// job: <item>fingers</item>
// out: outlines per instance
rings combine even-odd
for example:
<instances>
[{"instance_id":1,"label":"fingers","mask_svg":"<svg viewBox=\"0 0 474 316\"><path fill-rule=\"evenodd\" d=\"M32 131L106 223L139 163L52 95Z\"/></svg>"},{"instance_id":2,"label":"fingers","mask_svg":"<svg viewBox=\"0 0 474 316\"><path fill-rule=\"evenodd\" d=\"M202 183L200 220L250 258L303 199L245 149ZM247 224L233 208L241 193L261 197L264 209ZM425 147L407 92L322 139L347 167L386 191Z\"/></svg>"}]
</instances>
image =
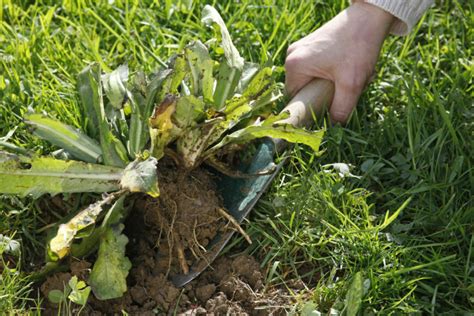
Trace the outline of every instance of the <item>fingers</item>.
<instances>
[{"instance_id":1,"label":"fingers","mask_svg":"<svg viewBox=\"0 0 474 316\"><path fill-rule=\"evenodd\" d=\"M356 76L354 80L347 80L347 79L339 81L336 80L334 97L329 111L331 120L334 123L339 123L343 124L347 122L348 119L356 105L365 85L364 80L359 80Z\"/></svg>"},{"instance_id":2,"label":"fingers","mask_svg":"<svg viewBox=\"0 0 474 316\"><path fill-rule=\"evenodd\" d=\"M285 78L286 84L285 82L286 89L289 95L293 96L302 88L312 80L312 76L305 75L301 68L303 66L306 64L303 58L298 55L294 53L290 53L287 57L285 62L286 80Z\"/></svg>"}]
</instances>

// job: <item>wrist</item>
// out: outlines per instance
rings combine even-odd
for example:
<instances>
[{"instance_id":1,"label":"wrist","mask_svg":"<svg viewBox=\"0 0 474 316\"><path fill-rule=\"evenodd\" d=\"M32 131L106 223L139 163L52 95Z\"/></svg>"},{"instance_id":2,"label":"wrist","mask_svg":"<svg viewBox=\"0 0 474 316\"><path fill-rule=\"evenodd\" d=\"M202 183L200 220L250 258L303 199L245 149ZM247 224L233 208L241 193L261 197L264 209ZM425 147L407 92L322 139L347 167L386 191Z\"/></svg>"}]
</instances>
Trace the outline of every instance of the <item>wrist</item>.
<instances>
[{"instance_id":1,"label":"wrist","mask_svg":"<svg viewBox=\"0 0 474 316\"><path fill-rule=\"evenodd\" d=\"M352 33L352 39L360 43L364 43L370 47L380 47L389 33L392 25L396 20L394 16L374 5L362 2L355 2L345 10L346 19L346 27L349 33Z\"/></svg>"},{"instance_id":2,"label":"wrist","mask_svg":"<svg viewBox=\"0 0 474 316\"><path fill-rule=\"evenodd\" d=\"M358 11L359 11L359 15L364 18L367 23L377 28L377 31L384 34L384 38L388 34L393 24L397 19L390 13L375 5L361 1L355 1L349 6L353 8Z\"/></svg>"}]
</instances>

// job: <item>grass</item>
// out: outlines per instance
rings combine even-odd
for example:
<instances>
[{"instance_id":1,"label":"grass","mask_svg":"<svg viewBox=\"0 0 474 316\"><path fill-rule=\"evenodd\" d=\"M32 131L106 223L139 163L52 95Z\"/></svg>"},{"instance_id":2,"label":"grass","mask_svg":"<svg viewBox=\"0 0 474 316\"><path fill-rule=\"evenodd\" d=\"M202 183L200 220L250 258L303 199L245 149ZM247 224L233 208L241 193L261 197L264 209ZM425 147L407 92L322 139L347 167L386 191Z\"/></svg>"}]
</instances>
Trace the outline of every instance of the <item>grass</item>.
<instances>
[{"instance_id":1,"label":"grass","mask_svg":"<svg viewBox=\"0 0 474 316\"><path fill-rule=\"evenodd\" d=\"M308 306L323 313L346 308L346 294L357 272L362 274L364 287L361 314L439 314L472 313L474 306L474 243L473 237L474 209L474 162L473 51L473 18L471 4L467 1L437 2L409 37L391 37L386 41L378 67L378 77L365 92L347 127L336 126L328 130L324 145L325 153L317 158L299 146L294 150L290 162L258 206L246 227L255 242L248 251L260 256L267 273L268 284L291 284L291 280L301 278L306 282L309 294L297 296L300 306ZM13 131L10 141L41 153L48 150L47 145L24 130L20 118L29 108L47 112L76 127L84 127L85 121L80 116L75 86L76 75L89 62L98 61L104 69L112 69L125 62L133 69L152 71L193 37L207 40L213 34L199 23L200 12L205 3L200 1L136 1L117 0L113 3L85 1L0 1L0 137ZM348 4L344 1L312 2L267 0L258 5L251 1L244 0L237 3L226 1L214 2L228 24L236 46L247 60L283 65L287 46L328 20ZM45 225L45 216L35 201L1 197L0 202L0 233L13 235L22 240L24 267L43 251L39 229ZM15 274L14 282L2 275L3 284L16 285L0 287L2 314L15 305L19 313L28 307L14 297L22 297L28 283L22 274ZM340 178L336 172L322 166L336 162L350 163L359 178Z\"/></svg>"}]
</instances>

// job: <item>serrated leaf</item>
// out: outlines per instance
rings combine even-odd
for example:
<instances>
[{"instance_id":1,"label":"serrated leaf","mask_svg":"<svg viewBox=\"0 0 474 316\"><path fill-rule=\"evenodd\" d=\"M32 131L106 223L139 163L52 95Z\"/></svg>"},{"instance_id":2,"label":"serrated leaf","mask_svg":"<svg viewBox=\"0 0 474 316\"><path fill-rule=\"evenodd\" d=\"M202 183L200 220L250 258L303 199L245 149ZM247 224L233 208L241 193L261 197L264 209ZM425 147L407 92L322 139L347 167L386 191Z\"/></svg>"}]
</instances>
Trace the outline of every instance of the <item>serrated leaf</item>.
<instances>
[{"instance_id":1,"label":"serrated leaf","mask_svg":"<svg viewBox=\"0 0 474 316\"><path fill-rule=\"evenodd\" d=\"M108 192L120 189L119 183L123 169L113 167L87 163L76 161L67 161L46 157L40 157L32 158L0 152L0 193L7 194L16 194L22 196L32 195L35 198L47 193L54 195L58 193L89 192Z\"/></svg>"},{"instance_id":2,"label":"serrated leaf","mask_svg":"<svg viewBox=\"0 0 474 316\"><path fill-rule=\"evenodd\" d=\"M205 101L209 103L213 103L213 91L214 87L213 68L214 63L209 54L208 50L204 44L203 44L198 40L193 42L185 48L185 54L189 67L191 75L191 85L193 96L202 96Z\"/></svg>"},{"instance_id":3,"label":"serrated leaf","mask_svg":"<svg viewBox=\"0 0 474 316\"><path fill-rule=\"evenodd\" d=\"M118 197L115 195L109 195L102 199L92 204L83 210L82 210L67 222L60 225L56 234L49 242L49 250L55 255L51 259L54 261L63 258L70 253L70 249L74 239L75 239L80 231L85 229L96 223L96 220L103 210L104 206L110 203Z\"/></svg>"},{"instance_id":4,"label":"serrated leaf","mask_svg":"<svg viewBox=\"0 0 474 316\"><path fill-rule=\"evenodd\" d=\"M143 192L153 197L158 197L159 195L158 183L156 166L157 162L157 159L153 157L149 157L149 158L143 161L138 159L129 164L125 169L122 178L120 182L122 188L127 189L131 192Z\"/></svg>"},{"instance_id":5,"label":"serrated leaf","mask_svg":"<svg viewBox=\"0 0 474 316\"><path fill-rule=\"evenodd\" d=\"M105 93L111 104L114 108L119 109L123 107L124 100L127 94L127 89L126 87L128 79L129 74L129 70L127 65L122 65L110 73L106 74L102 76L102 81Z\"/></svg>"},{"instance_id":6,"label":"serrated leaf","mask_svg":"<svg viewBox=\"0 0 474 316\"><path fill-rule=\"evenodd\" d=\"M121 233L124 226L121 224L115 227L109 227L102 238L100 244L97 258L89 278L89 283L95 296L101 300L113 299L121 297L127 290L126 278L131 267L131 262L125 255L125 249L129 239Z\"/></svg>"},{"instance_id":7,"label":"serrated leaf","mask_svg":"<svg viewBox=\"0 0 474 316\"><path fill-rule=\"evenodd\" d=\"M226 136L217 144L211 148L205 153L205 157L211 155L219 149L226 145L233 143L245 143L258 138L270 137L283 139L291 143L297 143L304 144L312 148L316 152L318 152L321 141L324 134L324 130L312 131L308 131L303 129L297 128L290 124L277 124L278 121L286 117L288 115L280 115L270 118L268 118L262 122L256 122L255 124L236 131Z\"/></svg>"},{"instance_id":8,"label":"serrated leaf","mask_svg":"<svg viewBox=\"0 0 474 316\"><path fill-rule=\"evenodd\" d=\"M83 133L70 126L40 114L30 114L25 116L25 123L33 128L33 133L39 137L65 150L76 158L86 162L96 163L100 161L102 155L102 151L98 143Z\"/></svg>"}]
</instances>

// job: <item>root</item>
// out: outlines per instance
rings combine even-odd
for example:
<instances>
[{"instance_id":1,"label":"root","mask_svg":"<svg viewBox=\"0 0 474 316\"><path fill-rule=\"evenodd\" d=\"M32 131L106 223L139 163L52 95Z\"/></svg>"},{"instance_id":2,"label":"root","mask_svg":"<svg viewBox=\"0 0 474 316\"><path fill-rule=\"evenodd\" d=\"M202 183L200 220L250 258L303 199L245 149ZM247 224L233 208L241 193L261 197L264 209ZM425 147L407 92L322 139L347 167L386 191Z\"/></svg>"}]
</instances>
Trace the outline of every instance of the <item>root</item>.
<instances>
[{"instance_id":1,"label":"root","mask_svg":"<svg viewBox=\"0 0 474 316\"><path fill-rule=\"evenodd\" d=\"M181 243L178 236L173 231L173 238L175 241L177 254L178 256L178 260L182 271L185 275L189 274L189 268L186 261L184 252L184 248Z\"/></svg>"},{"instance_id":2,"label":"root","mask_svg":"<svg viewBox=\"0 0 474 316\"><path fill-rule=\"evenodd\" d=\"M232 178L239 178L246 179L253 178L259 176L267 175L271 174L276 170L276 166L272 166L267 169L254 173L250 174L244 173L237 170L232 169L227 165L217 159L213 155L204 161L206 164L212 167L223 174Z\"/></svg>"},{"instance_id":3,"label":"root","mask_svg":"<svg viewBox=\"0 0 474 316\"><path fill-rule=\"evenodd\" d=\"M247 233L243 230L239 223L236 221L234 217L233 217L229 214L222 208L218 208L218 212L232 224L237 230L246 240L249 244L252 244L252 242L250 238Z\"/></svg>"}]
</instances>

